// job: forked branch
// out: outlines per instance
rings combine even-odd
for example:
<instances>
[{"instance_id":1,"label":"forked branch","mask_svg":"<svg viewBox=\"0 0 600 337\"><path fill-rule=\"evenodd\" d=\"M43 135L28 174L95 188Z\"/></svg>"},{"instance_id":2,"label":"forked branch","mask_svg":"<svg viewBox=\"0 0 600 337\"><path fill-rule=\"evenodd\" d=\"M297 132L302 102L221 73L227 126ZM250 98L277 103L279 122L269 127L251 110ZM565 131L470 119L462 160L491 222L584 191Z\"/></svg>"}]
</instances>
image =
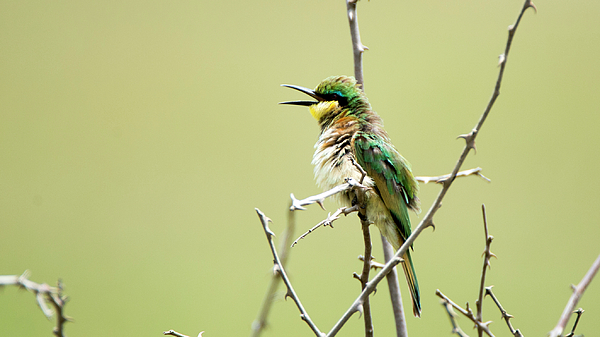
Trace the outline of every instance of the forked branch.
<instances>
[{"instance_id":1,"label":"forked branch","mask_svg":"<svg viewBox=\"0 0 600 337\"><path fill-rule=\"evenodd\" d=\"M510 321L510 319L514 317L508 313L503 307L500 303L496 296L494 295L492 290L492 286L488 286L490 287L486 287L486 295L491 297L494 302L500 311L502 315L502 320L503 318L506 322L508 327L511 333L514 337L523 337L523 336L519 329L514 329Z\"/></svg>"},{"instance_id":2,"label":"forked branch","mask_svg":"<svg viewBox=\"0 0 600 337\"><path fill-rule=\"evenodd\" d=\"M464 333L458 324L456 319L458 316L455 312L452 306L449 302L442 300L441 303L444 307L449 317L452 327L452 333L459 335L461 337L470 337L465 333Z\"/></svg>"},{"instance_id":3,"label":"forked branch","mask_svg":"<svg viewBox=\"0 0 600 337\"><path fill-rule=\"evenodd\" d=\"M267 325L267 318L276 295L277 289L281 280L279 273L277 271L279 267L275 265L273 267L273 272L269 286L264 296L258 316L252 324L252 328L251 337L258 337ZM280 244L280 249L279 249L282 267L285 267L290 251L290 245L295 229L295 213L289 210L288 217L287 226Z\"/></svg>"},{"instance_id":4,"label":"forked branch","mask_svg":"<svg viewBox=\"0 0 600 337\"><path fill-rule=\"evenodd\" d=\"M549 332L549 337L557 337L561 335L569 320L574 308L577 304L582 296L587 287L590 283L600 268L600 254L590 268L586 274L577 286L573 286L573 293L568 302L555 328Z\"/></svg>"},{"instance_id":5,"label":"forked branch","mask_svg":"<svg viewBox=\"0 0 600 337\"><path fill-rule=\"evenodd\" d=\"M464 309L455 303L445 295L438 290L440 289L436 290L436 295L442 299L444 303L445 303L461 313L466 317L472 321L475 325L489 336L494 337L488 326L492 321L484 322L486 323L481 322L476 318L474 314L470 308Z\"/></svg>"},{"instance_id":6,"label":"forked branch","mask_svg":"<svg viewBox=\"0 0 600 337\"><path fill-rule=\"evenodd\" d=\"M64 324L72 319L64 314L64 307L69 299L62 294L62 283L59 279L57 287L52 287L45 283L41 284L36 283L28 279L30 274L29 271L25 271L22 275L4 275L0 276L0 286L15 285L23 288L35 294L38 305L46 317L50 319L55 315L57 320L55 328L53 330L53 334L58 337L64 337ZM52 310L48 305L49 303L53 308Z\"/></svg>"}]
</instances>

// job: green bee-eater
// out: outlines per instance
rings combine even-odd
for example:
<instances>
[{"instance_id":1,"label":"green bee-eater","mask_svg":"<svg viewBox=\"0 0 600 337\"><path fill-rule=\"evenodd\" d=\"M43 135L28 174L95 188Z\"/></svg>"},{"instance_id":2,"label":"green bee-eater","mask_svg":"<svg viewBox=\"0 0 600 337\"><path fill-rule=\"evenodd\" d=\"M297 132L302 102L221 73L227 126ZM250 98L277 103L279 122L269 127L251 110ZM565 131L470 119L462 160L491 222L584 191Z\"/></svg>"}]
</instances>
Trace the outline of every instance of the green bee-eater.
<instances>
[{"instance_id":1,"label":"green bee-eater","mask_svg":"<svg viewBox=\"0 0 600 337\"><path fill-rule=\"evenodd\" d=\"M411 233L411 226L408 210L419 211L417 194L418 184L411 171L410 165L400 154L393 145L383 127L383 122L379 115L372 110L367 98L354 78L343 76L334 76L325 79L313 90L293 85L282 85L302 92L312 97L315 101L290 101L281 103L308 106L311 114L317 120L321 130L316 146L312 162L315 166L314 171L317 184L326 190L343 183L345 178L351 177L359 182L362 175L360 171L352 161L352 157L368 173L362 184L371 188L366 191L366 217L379 228L381 232L397 251ZM403 257L403 266L413 302L413 314L420 317L420 297L418 284L410 253L408 250ZM349 192L338 194L338 199L343 205L350 206L355 202Z\"/></svg>"}]
</instances>

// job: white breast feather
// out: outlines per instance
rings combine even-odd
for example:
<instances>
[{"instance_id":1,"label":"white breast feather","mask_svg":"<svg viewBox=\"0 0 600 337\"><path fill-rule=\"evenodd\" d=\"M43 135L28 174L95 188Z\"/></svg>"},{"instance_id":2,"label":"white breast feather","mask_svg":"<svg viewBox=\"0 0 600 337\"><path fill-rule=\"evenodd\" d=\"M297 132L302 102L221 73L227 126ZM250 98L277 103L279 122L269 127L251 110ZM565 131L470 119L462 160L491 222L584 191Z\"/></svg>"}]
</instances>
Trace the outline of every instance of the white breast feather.
<instances>
[{"instance_id":1,"label":"white breast feather","mask_svg":"<svg viewBox=\"0 0 600 337\"><path fill-rule=\"evenodd\" d=\"M339 149L339 145L325 146L325 144L331 143L331 139L336 139L340 135L333 129L329 129L324 132L315 145L315 151L312 162L314 169L315 179L320 188L327 190L344 183L344 179L350 177L359 182L362 175L358 169L351 161L348 155L343 155L345 152ZM398 249L402 241L390 214L382 199L372 190L367 190L367 197L368 201L367 214L368 219L378 227L395 249ZM341 205L351 207L351 202L347 193L339 193L332 197ZM368 186L374 186L374 181L367 175L363 181L363 185Z\"/></svg>"}]
</instances>

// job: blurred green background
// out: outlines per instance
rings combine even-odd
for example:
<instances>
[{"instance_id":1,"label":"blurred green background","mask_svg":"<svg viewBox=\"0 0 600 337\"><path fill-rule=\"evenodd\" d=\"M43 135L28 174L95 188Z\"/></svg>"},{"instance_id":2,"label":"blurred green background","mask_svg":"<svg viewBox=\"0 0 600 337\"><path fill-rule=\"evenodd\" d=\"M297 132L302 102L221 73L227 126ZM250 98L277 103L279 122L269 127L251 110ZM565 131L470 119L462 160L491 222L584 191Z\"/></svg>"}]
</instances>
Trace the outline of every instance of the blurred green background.
<instances>
[{"instance_id":1,"label":"blurred green background","mask_svg":"<svg viewBox=\"0 0 600 337\"><path fill-rule=\"evenodd\" d=\"M311 159L319 128L305 108L276 105L280 101L304 98L302 94L278 86L283 83L314 87L326 76L352 73L352 55L344 1L2 1L0 14L0 274L20 274L28 268L34 281L52 283L60 277L71 300L65 310L76 322L66 326L68 336L101 336L112 335L159 336L169 328L194 336L204 329L204 336L248 336L269 280L272 257L253 207L258 207L274 220L271 229L280 234L285 226L290 192L301 198L320 192L313 182ZM527 11L513 44L500 96L477 140L477 153L469 157L463 168L482 167L491 184L475 177L458 179L435 218L436 231L426 230L415 245L414 259L422 294L423 318L407 318L410 336L450 336L450 324L434 293L437 288L462 305L476 301L484 241L480 204L486 203L495 259L487 280L525 336L543 336L554 327L570 295L569 284L578 283L600 252L598 198L600 75L600 2L537 1L538 13ZM451 171L465 142L455 136L471 131L491 95L508 31L522 6L522 1L372 1L359 2L359 19L363 43L371 49L365 54L365 90L394 142L419 175L441 175ZM288 272L308 311L322 330L328 331L356 297L360 286L351 273L362 268L356 257L363 252L359 221L353 216L339 221L334 229L321 229L293 249ZM0 291L0 325L3 335L50 336L53 323L45 320L32 295L10 286ZM292 301L284 301L280 293L264 336L311 336ZM591 335L600 330L600 280L593 281L579 305L586 310L577 332ZM389 336L394 332L386 285L380 287L372 302L376 335ZM497 336L510 335L497 310L487 298L483 315ZM298 235L328 214L314 206L298 215ZM342 336L362 336L364 323L355 315L341 332ZM439 185L421 185L422 208L427 209L439 191ZM375 228L375 258L382 259L379 237ZM466 333L475 333L465 318L459 320Z\"/></svg>"}]
</instances>

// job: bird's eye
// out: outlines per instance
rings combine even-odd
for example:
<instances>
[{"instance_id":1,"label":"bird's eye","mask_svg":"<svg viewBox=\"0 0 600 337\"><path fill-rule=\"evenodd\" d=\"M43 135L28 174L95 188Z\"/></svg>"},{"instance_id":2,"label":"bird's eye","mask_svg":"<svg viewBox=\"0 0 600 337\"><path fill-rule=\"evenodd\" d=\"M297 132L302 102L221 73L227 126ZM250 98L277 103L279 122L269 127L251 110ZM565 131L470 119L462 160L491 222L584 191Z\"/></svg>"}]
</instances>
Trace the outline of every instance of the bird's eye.
<instances>
[{"instance_id":1,"label":"bird's eye","mask_svg":"<svg viewBox=\"0 0 600 337\"><path fill-rule=\"evenodd\" d=\"M341 98L339 94L335 93L332 94L332 99L338 101L339 101L340 97Z\"/></svg>"}]
</instances>

